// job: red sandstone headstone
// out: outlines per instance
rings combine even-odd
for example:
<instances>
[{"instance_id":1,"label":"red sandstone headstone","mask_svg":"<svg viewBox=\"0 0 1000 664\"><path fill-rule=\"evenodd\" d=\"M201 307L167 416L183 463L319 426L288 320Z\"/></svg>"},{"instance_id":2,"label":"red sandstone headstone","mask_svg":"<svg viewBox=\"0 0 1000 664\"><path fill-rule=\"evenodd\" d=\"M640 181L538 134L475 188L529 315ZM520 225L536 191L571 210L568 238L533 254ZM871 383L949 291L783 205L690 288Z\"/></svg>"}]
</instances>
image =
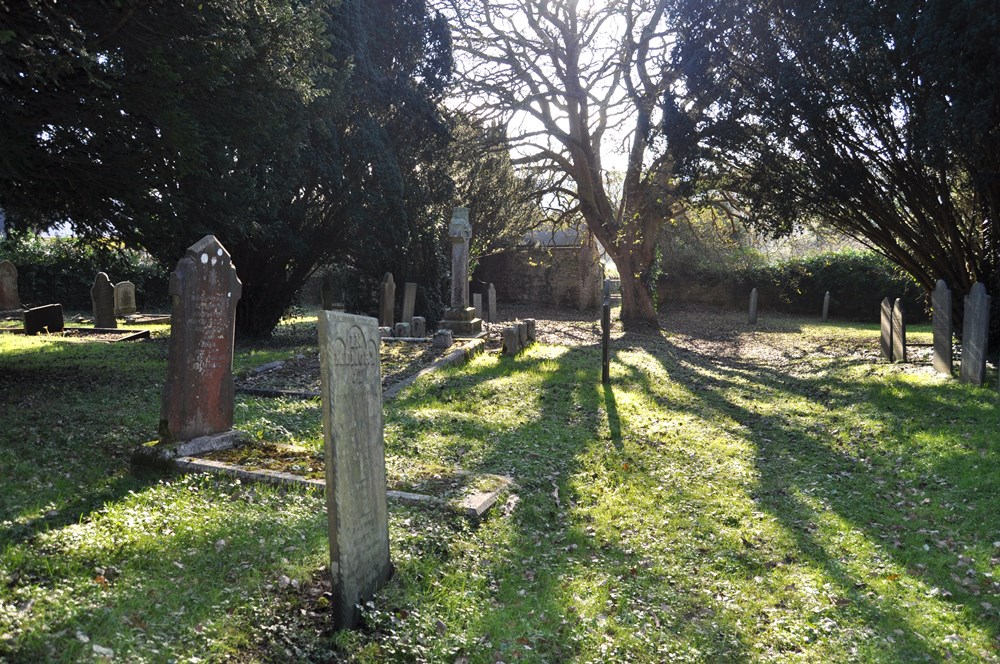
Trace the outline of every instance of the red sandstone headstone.
<instances>
[{"instance_id":1,"label":"red sandstone headstone","mask_svg":"<svg viewBox=\"0 0 1000 664\"><path fill-rule=\"evenodd\" d=\"M159 429L160 440L165 442L182 441L230 430L233 422L234 390L232 363L236 307L242 288L229 254L213 235L208 235L190 247L171 274L169 290L172 300L172 324L169 348L167 381L164 388Z\"/></svg>"}]
</instances>

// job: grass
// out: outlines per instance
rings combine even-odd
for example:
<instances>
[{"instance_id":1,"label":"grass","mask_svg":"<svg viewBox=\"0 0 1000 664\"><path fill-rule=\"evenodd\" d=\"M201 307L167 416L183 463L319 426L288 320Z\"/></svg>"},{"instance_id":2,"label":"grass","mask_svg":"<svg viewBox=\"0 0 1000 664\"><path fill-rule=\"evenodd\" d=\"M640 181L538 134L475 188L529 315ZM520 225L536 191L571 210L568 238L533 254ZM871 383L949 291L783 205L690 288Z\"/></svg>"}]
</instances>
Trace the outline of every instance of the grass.
<instances>
[{"instance_id":1,"label":"grass","mask_svg":"<svg viewBox=\"0 0 1000 664\"><path fill-rule=\"evenodd\" d=\"M997 393L936 376L924 367L878 363L876 327L775 317L752 329L735 313L693 322L667 316L663 335L624 335L615 339L611 387L599 384L600 347L535 346L516 359L488 354L421 380L385 406L386 442L390 468L435 467L514 475L517 493L479 525L442 511L390 504L390 531L396 576L367 608L363 630L330 634L323 583L327 552L322 498L210 478L135 474L126 465L127 454L155 431L166 347L162 332L152 342L102 345L0 335L0 398L4 404L0 460L0 657L15 661L76 661L102 657L106 647L121 661L262 660L624 662L712 661L997 661L1000 657L1000 533ZM236 423L269 438L315 448L321 440L313 403L239 397ZM253 367L311 343L308 322L296 322L267 347L237 347L236 366ZM929 343L928 330L910 329L910 341Z\"/></svg>"}]
</instances>

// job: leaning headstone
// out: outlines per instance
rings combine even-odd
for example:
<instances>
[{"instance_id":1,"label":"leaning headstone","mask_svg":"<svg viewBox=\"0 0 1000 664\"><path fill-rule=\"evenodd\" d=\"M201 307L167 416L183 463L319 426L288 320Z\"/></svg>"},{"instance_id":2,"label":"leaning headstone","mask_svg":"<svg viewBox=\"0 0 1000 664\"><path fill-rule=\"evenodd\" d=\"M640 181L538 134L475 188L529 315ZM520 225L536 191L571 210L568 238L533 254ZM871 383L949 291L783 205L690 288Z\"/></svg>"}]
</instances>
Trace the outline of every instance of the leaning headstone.
<instances>
[{"instance_id":1,"label":"leaning headstone","mask_svg":"<svg viewBox=\"0 0 1000 664\"><path fill-rule=\"evenodd\" d=\"M452 331L448 329L439 329L433 334L432 345L437 348L448 348L454 344Z\"/></svg>"},{"instance_id":2,"label":"leaning headstone","mask_svg":"<svg viewBox=\"0 0 1000 664\"><path fill-rule=\"evenodd\" d=\"M525 319L525 323L527 327L527 338L529 342L536 342L536 319Z\"/></svg>"},{"instance_id":3,"label":"leaning headstone","mask_svg":"<svg viewBox=\"0 0 1000 664\"><path fill-rule=\"evenodd\" d=\"M411 324L411 333L413 337L422 338L426 336L426 318L421 316L413 316Z\"/></svg>"},{"instance_id":4,"label":"leaning headstone","mask_svg":"<svg viewBox=\"0 0 1000 664\"><path fill-rule=\"evenodd\" d=\"M234 390L232 367L236 305L241 296L242 286L228 252L213 235L207 235L189 248L170 276L169 291L172 301L171 328L168 356L168 374L163 393L159 428L160 440L166 442L183 441L230 430L233 424Z\"/></svg>"},{"instance_id":5,"label":"leaning headstone","mask_svg":"<svg viewBox=\"0 0 1000 664\"><path fill-rule=\"evenodd\" d=\"M451 330L455 335L470 336L479 336L482 331L482 319L477 316L474 308L469 306L469 244L472 232L467 208L455 208L449 229L452 251L452 260L451 307L445 311L443 320L439 322L439 326Z\"/></svg>"},{"instance_id":6,"label":"leaning headstone","mask_svg":"<svg viewBox=\"0 0 1000 664\"><path fill-rule=\"evenodd\" d=\"M473 308L475 309L476 317L481 319L483 316L483 310L482 293L475 293L472 295L473 303Z\"/></svg>"},{"instance_id":7,"label":"leaning headstone","mask_svg":"<svg viewBox=\"0 0 1000 664\"><path fill-rule=\"evenodd\" d=\"M976 282L964 301L964 310L962 344L962 354L960 372L960 381L982 386L984 379L988 337L991 297L987 295L984 285L980 282Z\"/></svg>"},{"instance_id":8,"label":"leaning headstone","mask_svg":"<svg viewBox=\"0 0 1000 664\"><path fill-rule=\"evenodd\" d=\"M394 323L395 289L395 284L391 273L387 272L384 276L380 289L379 326L392 328Z\"/></svg>"},{"instance_id":9,"label":"leaning headstone","mask_svg":"<svg viewBox=\"0 0 1000 664\"><path fill-rule=\"evenodd\" d=\"M335 629L355 627L360 619L359 606L372 598L392 574L389 543L378 325L376 319L324 310L319 316L319 336L326 477L326 495Z\"/></svg>"},{"instance_id":10,"label":"leaning headstone","mask_svg":"<svg viewBox=\"0 0 1000 664\"><path fill-rule=\"evenodd\" d=\"M91 289L92 307L95 328L116 328L117 324L114 311L115 297L114 287L111 283L107 273L99 272Z\"/></svg>"},{"instance_id":11,"label":"leaning headstone","mask_svg":"<svg viewBox=\"0 0 1000 664\"><path fill-rule=\"evenodd\" d=\"M64 318L61 304L50 304L38 307L34 307L24 311L24 333L27 335L33 335L43 332L54 333L64 330Z\"/></svg>"},{"instance_id":12,"label":"leaning headstone","mask_svg":"<svg viewBox=\"0 0 1000 664\"><path fill-rule=\"evenodd\" d=\"M394 336L401 338L406 337L410 337L410 324L401 322L394 325Z\"/></svg>"},{"instance_id":13,"label":"leaning headstone","mask_svg":"<svg viewBox=\"0 0 1000 664\"><path fill-rule=\"evenodd\" d=\"M952 320L952 299L951 292L943 280L938 280L935 289L932 294L933 365L935 371L951 376L953 367L952 350L953 325Z\"/></svg>"},{"instance_id":14,"label":"leaning headstone","mask_svg":"<svg viewBox=\"0 0 1000 664\"><path fill-rule=\"evenodd\" d=\"M822 322L827 322L829 317L830 297L830 292L826 291L823 302L822 315Z\"/></svg>"},{"instance_id":15,"label":"leaning headstone","mask_svg":"<svg viewBox=\"0 0 1000 664\"><path fill-rule=\"evenodd\" d=\"M136 313L135 285L129 281L123 281L114 285L114 313L115 317L128 315Z\"/></svg>"},{"instance_id":16,"label":"leaning headstone","mask_svg":"<svg viewBox=\"0 0 1000 664\"><path fill-rule=\"evenodd\" d=\"M509 356L516 356L521 347L519 331L517 325L512 325L502 328L502 353Z\"/></svg>"},{"instance_id":17,"label":"leaning headstone","mask_svg":"<svg viewBox=\"0 0 1000 664\"><path fill-rule=\"evenodd\" d=\"M880 346L882 357L887 361L891 362L893 358L892 351L892 314L894 301L887 297L882 300L880 307L881 333Z\"/></svg>"},{"instance_id":18,"label":"leaning headstone","mask_svg":"<svg viewBox=\"0 0 1000 664\"><path fill-rule=\"evenodd\" d=\"M0 311L20 309L21 305L18 292L18 273L16 267L8 260L0 260Z\"/></svg>"},{"instance_id":19,"label":"leaning headstone","mask_svg":"<svg viewBox=\"0 0 1000 664\"><path fill-rule=\"evenodd\" d=\"M402 310L402 322L410 324L414 314L417 289L417 283L407 282L404 286L404 292Z\"/></svg>"},{"instance_id":20,"label":"leaning headstone","mask_svg":"<svg viewBox=\"0 0 1000 664\"><path fill-rule=\"evenodd\" d=\"M750 295L749 311L748 320L748 324L755 325L757 321L758 299L758 292L756 288L752 288Z\"/></svg>"},{"instance_id":21,"label":"leaning headstone","mask_svg":"<svg viewBox=\"0 0 1000 664\"><path fill-rule=\"evenodd\" d=\"M898 298L895 302L892 309L892 356L894 362L907 362L906 328L905 319L905 313L902 298Z\"/></svg>"},{"instance_id":22,"label":"leaning headstone","mask_svg":"<svg viewBox=\"0 0 1000 664\"><path fill-rule=\"evenodd\" d=\"M491 322L498 322L497 312L496 291L494 285L490 283L487 290L487 306L488 320Z\"/></svg>"}]
</instances>

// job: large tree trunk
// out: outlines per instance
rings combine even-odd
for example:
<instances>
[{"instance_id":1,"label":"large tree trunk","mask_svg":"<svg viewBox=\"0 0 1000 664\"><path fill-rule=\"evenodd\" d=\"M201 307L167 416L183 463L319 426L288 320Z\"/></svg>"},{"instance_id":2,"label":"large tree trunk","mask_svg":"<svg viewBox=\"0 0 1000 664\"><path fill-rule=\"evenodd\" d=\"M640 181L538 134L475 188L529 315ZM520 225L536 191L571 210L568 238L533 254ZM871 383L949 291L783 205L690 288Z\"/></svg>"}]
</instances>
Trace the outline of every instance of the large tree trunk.
<instances>
[{"instance_id":1,"label":"large tree trunk","mask_svg":"<svg viewBox=\"0 0 1000 664\"><path fill-rule=\"evenodd\" d=\"M653 297L652 288L641 272L637 274L638 266L629 265L632 261L626 259L620 263L616 261L620 276L622 303L620 317L626 329L634 329L658 325L657 317Z\"/></svg>"}]
</instances>

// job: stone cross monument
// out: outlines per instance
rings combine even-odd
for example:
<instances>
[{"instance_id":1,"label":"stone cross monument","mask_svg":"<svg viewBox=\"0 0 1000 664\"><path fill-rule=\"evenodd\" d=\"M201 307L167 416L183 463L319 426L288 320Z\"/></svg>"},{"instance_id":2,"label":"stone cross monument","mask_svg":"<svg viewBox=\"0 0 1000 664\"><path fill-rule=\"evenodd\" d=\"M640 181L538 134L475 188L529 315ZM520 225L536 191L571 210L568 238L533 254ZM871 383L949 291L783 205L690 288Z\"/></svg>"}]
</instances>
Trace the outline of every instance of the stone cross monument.
<instances>
[{"instance_id":1,"label":"stone cross monument","mask_svg":"<svg viewBox=\"0 0 1000 664\"><path fill-rule=\"evenodd\" d=\"M455 337L470 337L479 336L482 332L482 320L476 316L476 310L469 306L469 243L471 236L468 208L455 208L449 228L452 250L452 269L451 306L444 314L444 318L439 324L439 328L450 329Z\"/></svg>"}]
</instances>

